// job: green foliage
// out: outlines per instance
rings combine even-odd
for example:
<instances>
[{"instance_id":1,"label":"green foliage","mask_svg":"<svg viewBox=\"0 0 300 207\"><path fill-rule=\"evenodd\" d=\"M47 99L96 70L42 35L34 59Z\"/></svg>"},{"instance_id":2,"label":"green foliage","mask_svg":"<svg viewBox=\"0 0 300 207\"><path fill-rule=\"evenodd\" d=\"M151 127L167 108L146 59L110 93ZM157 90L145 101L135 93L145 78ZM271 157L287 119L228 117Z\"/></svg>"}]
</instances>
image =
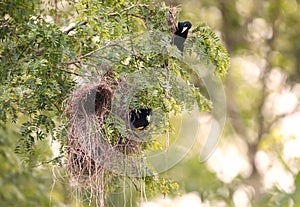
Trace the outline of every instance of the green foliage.
<instances>
[{"instance_id":1,"label":"green foliage","mask_svg":"<svg viewBox=\"0 0 300 207\"><path fill-rule=\"evenodd\" d=\"M6 16L4 15L8 15L12 18L11 20L18 24L28 21L28 20L35 12L35 8L36 10L39 2L39 0L26 1L16 0L4 0L0 2L0 8L1 6L0 13L1 21L6 22L4 18ZM3 26L6 24L0 24Z\"/></svg>"},{"instance_id":2,"label":"green foliage","mask_svg":"<svg viewBox=\"0 0 300 207\"><path fill-rule=\"evenodd\" d=\"M188 82L188 74L180 60L181 56L175 47L170 45L171 39L170 27L168 23L169 9L165 4L148 0L140 1L114 1L82 0L77 2L68 14L54 9L44 10L42 2L37 1L6 0L0 3L0 52L1 56L0 71L0 125L7 125L11 122L15 123L18 138L16 150L31 167L47 162L51 154L48 148L48 142L50 138L61 141L61 153L65 143L66 127L68 123L63 103L72 92L78 79L92 81L103 74L102 67L106 64L116 80L120 82L133 74L138 74L144 71L152 76L141 76L132 80L145 90L136 90L128 103L128 108L145 107L160 108L165 114L182 111L186 109L192 110L196 99L201 110L208 110L212 107L211 102L202 95L199 89ZM215 65L217 75L224 76L229 63L228 54L214 33L208 26L201 25L193 31L194 35L187 41L186 46L188 54L195 53L200 60ZM110 143L116 142L115 138L120 135L111 116L105 122L105 131ZM158 190L166 195L173 190L177 190L178 186L172 180L162 179L158 181ZM46 205L43 201L27 204L25 199L35 200L34 196L25 196L24 203L19 205ZM9 142L9 135L4 135L3 143L11 149L16 145ZM29 177L31 169L20 170L20 176ZM1 191L7 201L7 205L10 205L12 197ZM45 198L42 190L32 190L41 193L40 197ZM75 23L75 27L68 27L70 21ZM45 20L48 14L54 21ZM46 187L39 184L39 179L35 184L42 188ZM7 176L15 173L7 171ZM11 190L18 195L17 189ZM43 156L45 151L48 156ZM10 157L4 153L4 157ZM159 43L154 46L153 42Z\"/></svg>"},{"instance_id":3,"label":"green foliage","mask_svg":"<svg viewBox=\"0 0 300 207\"><path fill-rule=\"evenodd\" d=\"M1 182L0 194L1 206L9 206L13 207L26 206L43 206L56 205L63 202L57 195L51 195L51 188L52 182L51 173L51 168L49 167L32 168L22 162L14 151L14 145L20 134L13 129L18 127L15 125L9 125L5 126L1 125L0 132L0 184ZM39 160L48 160L51 155L51 151L47 141L45 142L40 141L35 146L36 154L31 157L33 164L36 160L38 165Z\"/></svg>"},{"instance_id":4,"label":"green foliage","mask_svg":"<svg viewBox=\"0 0 300 207\"><path fill-rule=\"evenodd\" d=\"M168 195L179 195L179 184L172 179L163 178L156 176L146 176L145 179L146 189L148 189L147 194L151 196L156 195L158 191L160 193L164 196L164 197Z\"/></svg>"},{"instance_id":5,"label":"green foliage","mask_svg":"<svg viewBox=\"0 0 300 207\"><path fill-rule=\"evenodd\" d=\"M49 135L54 134L53 132L56 127L54 120L55 117L60 117L63 111L62 106L63 101L70 92L74 85L74 81L69 73L63 69L63 62L67 60L71 53L70 49L72 46L72 39L60 30L55 25L45 22L44 19L31 17L29 21L17 28L12 26L8 27L9 31L6 36L1 38L1 43L3 50L1 58L1 94L0 99L1 103L0 108L0 120L6 122L7 118L12 118L13 123L20 119L21 114L26 121L22 123L21 132L21 143L25 143L19 147L29 153L34 143L35 139L43 139Z\"/></svg>"},{"instance_id":6,"label":"green foliage","mask_svg":"<svg viewBox=\"0 0 300 207\"><path fill-rule=\"evenodd\" d=\"M219 38L211 28L206 24L201 24L191 31L194 35L193 37L189 38L186 44L187 51L190 55L194 52L195 52L197 57L202 61L207 64L211 63L215 66L216 70L215 69L215 73L222 77L224 77L227 73L227 69L229 66L229 56L225 48L221 43Z\"/></svg>"}]
</instances>

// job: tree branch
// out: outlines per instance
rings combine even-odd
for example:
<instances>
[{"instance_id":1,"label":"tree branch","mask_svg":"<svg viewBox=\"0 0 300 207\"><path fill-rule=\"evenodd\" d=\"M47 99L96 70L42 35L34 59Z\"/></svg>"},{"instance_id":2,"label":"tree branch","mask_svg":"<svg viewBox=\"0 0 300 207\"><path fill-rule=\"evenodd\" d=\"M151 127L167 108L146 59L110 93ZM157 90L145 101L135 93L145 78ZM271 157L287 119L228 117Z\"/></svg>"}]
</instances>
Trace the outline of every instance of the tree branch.
<instances>
[{"instance_id":1,"label":"tree branch","mask_svg":"<svg viewBox=\"0 0 300 207\"><path fill-rule=\"evenodd\" d=\"M77 25L72 26L68 29L63 31L66 33L67 34L68 34L75 29L77 28L75 27L86 25L87 23L87 21L83 21L85 22L82 22Z\"/></svg>"},{"instance_id":2,"label":"tree branch","mask_svg":"<svg viewBox=\"0 0 300 207\"><path fill-rule=\"evenodd\" d=\"M122 11L121 9L121 13L125 12L137 7L146 7L147 9L148 5L144 4L135 4L131 6L123 9ZM96 17L95 20L102 19L106 18L104 17L109 17L120 16L120 13L116 12L112 12L114 13L109 13L106 15ZM68 34L79 26L86 25L87 23L87 21L83 21L85 22L82 22L77 25L75 25L64 31L64 32ZM129 15L139 18L142 18L143 20L143 17L138 15L132 14Z\"/></svg>"},{"instance_id":3,"label":"tree branch","mask_svg":"<svg viewBox=\"0 0 300 207\"><path fill-rule=\"evenodd\" d=\"M115 43L109 43L105 45L100 48L99 48L88 53L77 57L74 61L70 61L63 63L66 65L74 64L76 63L80 63L81 61L81 59L88 57L99 51L104 49L108 47L116 46L119 44Z\"/></svg>"},{"instance_id":4,"label":"tree branch","mask_svg":"<svg viewBox=\"0 0 300 207\"><path fill-rule=\"evenodd\" d=\"M46 161L41 162L38 164L32 167L35 167L33 168L39 167L43 165L49 164L55 162L64 157L64 155L59 155L61 156L54 157L53 159Z\"/></svg>"},{"instance_id":5,"label":"tree branch","mask_svg":"<svg viewBox=\"0 0 300 207\"><path fill-rule=\"evenodd\" d=\"M81 63L81 60L87 57L89 57L96 53L97 52L104 49L108 47L114 47L112 46L119 47L124 50L126 51L136 58L146 63L148 62L146 61L141 57L133 52L134 51L129 50L117 43L109 43L107 44L102 47L92 51L88 53L77 57L75 60L66 62L65 61L64 65L69 65L79 63Z\"/></svg>"}]
</instances>

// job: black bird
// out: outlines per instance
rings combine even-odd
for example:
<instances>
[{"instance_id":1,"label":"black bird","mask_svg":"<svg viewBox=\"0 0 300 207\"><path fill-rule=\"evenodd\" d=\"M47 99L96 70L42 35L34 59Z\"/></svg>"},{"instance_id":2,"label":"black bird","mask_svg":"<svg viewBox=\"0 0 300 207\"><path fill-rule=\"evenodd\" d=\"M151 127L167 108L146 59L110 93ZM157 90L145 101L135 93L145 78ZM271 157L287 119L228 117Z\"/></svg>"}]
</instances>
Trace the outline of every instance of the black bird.
<instances>
[{"instance_id":1,"label":"black bird","mask_svg":"<svg viewBox=\"0 0 300 207\"><path fill-rule=\"evenodd\" d=\"M192 26L191 22L187 21L183 22L178 22L178 25L175 32L173 36L173 41L172 43L176 45L179 50L183 53L184 47L184 43L188 35L188 32L189 30Z\"/></svg>"},{"instance_id":2,"label":"black bird","mask_svg":"<svg viewBox=\"0 0 300 207\"><path fill-rule=\"evenodd\" d=\"M152 109L150 108L143 108L139 109L134 109L130 111L130 120L131 126L132 126L137 130L143 130L148 126L150 122L150 118L152 114ZM188 35L189 30L192 26L191 22L187 21L183 22L178 22L178 25L172 39L172 44L176 45L179 50L183 53L184 45L184 43Z\"/></svg>"},{"instance_id":3,"label":"black bird","mask_svg":"<svg viewBox=\"0 0 300 207\"><path fill-rule=\"evenodd\" d=\"M141 109L134 109L130 111L130 122L133 127L137 130L142 130L146 128L149 124L151 115L152 115L152 109L147 108L143 108Z\"/></svg>"}]
</instances>

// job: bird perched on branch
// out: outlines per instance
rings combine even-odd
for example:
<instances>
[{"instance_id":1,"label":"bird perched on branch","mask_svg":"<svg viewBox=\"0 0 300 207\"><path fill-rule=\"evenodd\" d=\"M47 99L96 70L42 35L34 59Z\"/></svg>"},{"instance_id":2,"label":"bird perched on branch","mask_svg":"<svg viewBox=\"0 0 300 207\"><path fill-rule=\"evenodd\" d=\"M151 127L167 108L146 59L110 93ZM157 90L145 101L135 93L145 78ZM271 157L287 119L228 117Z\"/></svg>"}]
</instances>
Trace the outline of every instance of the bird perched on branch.
<instances>
[{"instance_id":1,"label":"bird perched on branch","mask_svg":"<svg viewBox=\"0 0 300 207\"><path fill-rule=\"evenodd\" d=\"M184 47L184 43L188 35L189 28L190 30L192 26L191 22L187 21L184 22L178 22L178 25L172 39L172 44L176 45L179 50L183 53Z\"/></svg>"},{"instance_id":2,"label":"bird perched on branch","mask_svg":"<svg viewBox=\"0 0 300 207\"><path fill-rule=\"evenodd\" d=\"M149 125L151 116L152 114L152 109L147 108L144 108L140 109L134 109L130 111L130 122L134 129L139 130L143 130Z\"/></svg>"}]
</instances>

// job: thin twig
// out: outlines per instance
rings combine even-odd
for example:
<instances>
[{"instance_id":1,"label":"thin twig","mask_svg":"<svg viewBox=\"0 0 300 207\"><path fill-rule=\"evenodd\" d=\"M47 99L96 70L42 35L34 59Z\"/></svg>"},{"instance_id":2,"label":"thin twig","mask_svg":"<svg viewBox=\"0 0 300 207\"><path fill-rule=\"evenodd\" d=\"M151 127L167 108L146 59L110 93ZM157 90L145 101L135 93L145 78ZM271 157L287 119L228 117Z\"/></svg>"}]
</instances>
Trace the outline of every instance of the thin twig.
<instances>
[{"instance_id":1,"label":"thin twig","mask_svg":"<svg viewBox=\"0 0 300 207\"><path fill-rule=\"evenodd\" d=\"M96 53L97 52L104 49L108 47L112 47L115 46L120 48L124 50L129 53L136 58L146 63L148 62L141 57L133 52L134 51L129 50L121 45L117 43L109 43L107 44L102 47L92 51L86 54L76 57L76 59L72 61L68 61L63 64L68 65L79 63L81 63L81 60L87 57L89 57Z\"/></svg>"},{"instance_id":2,"label":"thin twig","mask_svg":"<svg viewBox=\"0 0 300 207\"><path fill-rule=\"evenodd\" d=\"M119 44L115 43L109 43L107 44L102 47L88 53L84 55L78 57L77 59L79 59L79 60L90 56L99 51L108 47L116 46Z\"/></svg>"},{"instance_id":3,"label":"thin twig","mask_svg":"<svg viewBox=\"0 0 300 207\"><path fill-rule=\"evenodd\" d=\"M118 44L115 45L123 49L128 52L133 56L138 59L143 61L143 62L147 63L147 61L143 59L143 58L136 54L132 51L129 50L122 46Z\"/></svg>"},{"instance_id":4,"label":"thin twig","mask_svg":"<svg viewBox=\"0 0 300 207\"><path fill-rule=\"evenodd\" d=\"M17 59L20 60L21 57L28 48L30 48L30 44L31 46L35 40L36 39L32 39L31 41L30 39L30 42L24 46L24 47L20 54L19 54Z\"/></svg>"},{"instance_id":5,"label":"thin twig","mask_svg":"<svg viewBox=\"0 0 300 207\"><path fill-rule=\"evenodd\" d=\"M99 51L104 49L108 47L116 46L119 44L115 43L109 43L107 44L102 47L92 51L86 54L82 55L78 57L73 61L69 61L64 63L66 65L74 64L76 63L80 63L81 61L81 59L88 57Z\"/></svg>"},{"instance_id":6,"label":"thin twig","mask_svg":"<svg viewBox=\"0 0 300 207\"><path fill-rule=\"evenodd\" d=\"M77 28L75 27L86 25L87 23L87 21L83 21L85 22L82 22L77 25L75 25L64 31L64 32L68 34L75 29Z\"/></svg>"},{"instance_id":7,"label":"thin twig","mask_svg":"<svg viewBox=\"0 0 300 207\"><path fill-rule=\"evenodd\" d=\"M43 165L51 163L60 159L64 157L64 155L60 155L62 156L59 156L47 161L44 161L33 167L39 167Z\"/></svg>"},{"instance_id":8,"label":"thin twig","mask_svg":"<svg viewBox=\"0 0 300 207\"><path fill-rule=\"evenodd\" d=\"M78 76L81 76L81 74L74 72L65 70L60 68L55 68L63 72L67 73Z\"/></svg>"},{"instance_id":9,"label":"thin twig","mask_svg":"<svg viewBox=\"0 0 300 207\"><path fill-rule=\"evenodd\" d=\"M107 15L99 16L96 18L95 17L96 21L98 19L104 19L105 17L109 17L120 16L120 14L121 13L125 12L137 7L148 7L148 5L144 4L135 4L131 6L124 9L119 13L118 12L108 13ZM68 34L72 31L78 26L86 25L87 23L87 21L83 21L85 22L81 22L79 25L75 25L64 31L64 32ZM144 19L143 17L138 15L132 14L129 15L134 16L138 18Z\"/></svg>"}]
</instances>

